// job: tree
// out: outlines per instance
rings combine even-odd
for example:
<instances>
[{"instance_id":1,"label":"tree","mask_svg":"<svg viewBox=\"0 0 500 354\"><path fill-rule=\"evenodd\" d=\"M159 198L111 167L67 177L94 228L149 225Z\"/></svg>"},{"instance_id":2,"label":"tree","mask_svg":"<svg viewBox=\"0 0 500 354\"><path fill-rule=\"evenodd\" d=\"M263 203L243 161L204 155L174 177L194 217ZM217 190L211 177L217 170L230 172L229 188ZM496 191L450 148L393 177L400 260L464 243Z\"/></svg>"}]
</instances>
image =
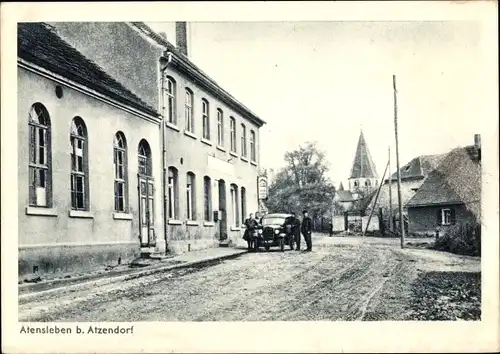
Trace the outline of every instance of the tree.
<instances>
[{"instance_id":1,"label":"tree","mask_svg":"<svg viewBox=\"0 0 500 354\"><path fill-rule=\"evenodd\" d=\"M327 176L328 169L328 165L323 152L316 147L316 143L308 142L305 146L301 146L296 150L285 154L284 159L286 163L285 167L278 171L272 184L270 184L267 204L271 212L289 212L293 211L299 214L302 210L307 209L312 217L319 217L331 211L335 188Z\"/></svg>"}]
</instances>

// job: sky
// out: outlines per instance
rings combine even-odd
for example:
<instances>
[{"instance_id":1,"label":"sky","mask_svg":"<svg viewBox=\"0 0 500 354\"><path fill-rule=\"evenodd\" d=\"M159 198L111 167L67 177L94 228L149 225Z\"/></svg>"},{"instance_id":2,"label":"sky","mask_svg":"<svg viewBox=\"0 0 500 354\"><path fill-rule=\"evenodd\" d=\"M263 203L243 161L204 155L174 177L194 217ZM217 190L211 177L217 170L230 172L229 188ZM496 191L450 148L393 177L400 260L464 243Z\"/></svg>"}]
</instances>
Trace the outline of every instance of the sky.
<instances>
[{"instance_id":1,"label":"sky","mask_svg":"<svg viewBox=\"0 0 500 354\"><path fill-rule=\"evenodd\" d=\"M393 173L395 168L394 107L392 75L396 75L400 166L420 155L446 152L455 147L472 144L474 135L481 131L478 108L481 104L480 78L481 56L480 46L481 30L479 23L470 21L437 22L192 22L188 23L190 59L227 91L267 122L260 131L260 149L261 167L277 169L284 166L283 154L308 141L316 141L329 163L329 177L337 184L342 181L346 187L360 132L362 128L380 178L386 167L390 145ZM175 44L175 23L148 22L155 31L165 32L169 41Z\"/></svg>"}]
</instances>

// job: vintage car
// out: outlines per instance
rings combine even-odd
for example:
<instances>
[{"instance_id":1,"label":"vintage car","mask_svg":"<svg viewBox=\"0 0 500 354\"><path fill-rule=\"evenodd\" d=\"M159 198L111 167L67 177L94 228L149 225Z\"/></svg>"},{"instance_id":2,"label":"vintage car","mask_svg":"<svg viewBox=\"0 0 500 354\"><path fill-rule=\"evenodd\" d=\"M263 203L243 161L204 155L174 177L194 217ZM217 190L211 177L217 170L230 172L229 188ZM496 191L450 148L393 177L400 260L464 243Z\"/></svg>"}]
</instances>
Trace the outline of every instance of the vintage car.
<instances>
[{"instance_id":1,"label":"vintage car","mask_svg":"<svg viewBox=\"0 0 500 354\"><path fill-rule=\"evenodd\" d=\"M261 222L261 226L258 231L258 236L254 241L254 248L257 252L263 246L267 252L272 247L279 246L281 251L284 251L286 245L293 249L295 241L291 226L288 222L290 214L278 213L273 214L267 214L262 217Z\"/></svg>"}]
</instances>

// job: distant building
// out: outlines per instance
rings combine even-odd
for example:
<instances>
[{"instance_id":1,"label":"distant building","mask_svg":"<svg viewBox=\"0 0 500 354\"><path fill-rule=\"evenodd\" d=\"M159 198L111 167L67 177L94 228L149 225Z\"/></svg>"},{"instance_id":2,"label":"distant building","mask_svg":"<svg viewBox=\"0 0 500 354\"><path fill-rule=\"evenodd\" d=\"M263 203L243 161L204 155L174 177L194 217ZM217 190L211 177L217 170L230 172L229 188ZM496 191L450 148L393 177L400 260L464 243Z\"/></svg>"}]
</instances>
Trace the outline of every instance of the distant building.
<instances>
[{"instance_id":1,"label":"distant building","mask_svg":"<svg viewBox=\"0 0 500 354\"><path fill-rule=\"evenodd\" d=\"M442 160L434 171L432 171L413 197L407 203L409 225L407 230L411 234L434 234L437 228L443 234L454 225L472 225L480 223L481 211L481 150L480 137L477 133L475 137L475 144L470 146L457 148L448 153Z\"/></svg>"},{"instance_id":2,"label":"distant building","mask_svg":"<svg viewBox=\"0 0 500 354\"><path fill-rule=\"evenodd\" d=\"M342 215L347 211L351 211L353 209L354 201L352 193L349 191L344 189L342 181L339 186L335 192L334 199L334 210L333 212L335 216Z\"/></svg>"},{"instance_id":3,"label":"distant building","mask_svg":"<svg viewBox=\"0 0 500 354\"><path fill-rule=\"evenodd\" d=\"M370 154L363 132L361 130L358 141L355 155L349 179L349 190L354 194L362 193L366 194L375 188L378 184L378 176L375 165Z\"/></svg>"},{"instance_id":4,"label":"distant building","mask_svg":"<svg viewBox=\"0 0 500 354\"><path fill-rule=\"evenodd\" d=\"M375 165L370 154L363 132L361 130L354 158L348 181L349 185L349 190L344 190L342 182L336 192L333 201L333 213L336 215L342 215L344 212L349 211L358 214L364 215L368 203L378 183L378 177Z\"/></svg>"},{"instance_id":5,"label":"distant building","mask_svg":"<svg viewBox=\"0 0 500 354\"><path fill-rule=\"evenodd\" d=\"M406 213L406 203L411 199L427 177L429 173L435 169L446 154L437 154L435 155L423 155L415 158L400 168L401 184L401 197L404 208L404 213ZM386 179L380 190L377 200L374 195L369 204L368 209L370 210L374 208L377 213L381 207L384 220L389 216L390 205L392 205L393 216L398 215L397 172L394 172L391 177ZM391 188L392 200L390 202L389 194L389 188Z\"/></svg>"}]
</instances>

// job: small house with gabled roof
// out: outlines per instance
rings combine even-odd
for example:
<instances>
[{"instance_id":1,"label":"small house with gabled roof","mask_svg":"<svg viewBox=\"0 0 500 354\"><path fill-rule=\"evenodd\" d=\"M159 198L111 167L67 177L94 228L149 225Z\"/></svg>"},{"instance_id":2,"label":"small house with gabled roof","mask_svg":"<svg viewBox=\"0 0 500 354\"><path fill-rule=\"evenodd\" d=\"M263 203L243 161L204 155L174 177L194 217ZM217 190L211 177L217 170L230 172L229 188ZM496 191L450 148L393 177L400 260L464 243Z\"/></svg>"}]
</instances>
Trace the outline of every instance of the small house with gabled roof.
<instances>
[{"instance_id":1,"label":"small house with gabled roof","mask_svg":"<svg viewBox=\"0 0 500 354\"><path fill-rule=\"evenodd\" d=\"M433 171L446 154L436 154L434 155L422 155L415 158L400 168L401 184L401 194L403 206L403 211L406 215L406 204L415 194L427 177L429 173ZM389 215L389 210L392 208L393 215L396 216L398 212L397 187L397 172L394 172L391 177L386 179L380 190L377 200L373 197L369 204L368 209L375 208L377 213L381 207L384 219ZM392 199L392 204L389 195L389 189L391 189Z\"/></svg>"},{"instance_id":2,"label":"small house with gabled roof","mask_svg":"<svg viewBox=\"0 0 500 354\"><path fill-rule=\"evenodd\" d=\"M481 211L481 153L480 136L475 134L475 145L455 148L444 157L437 167L429 175L412 198L407 203L409 225L408 230L410 234L434 234L437 229L443 234L453 225L472 225L480 223Z\"/></svg>"}]
</instances>

